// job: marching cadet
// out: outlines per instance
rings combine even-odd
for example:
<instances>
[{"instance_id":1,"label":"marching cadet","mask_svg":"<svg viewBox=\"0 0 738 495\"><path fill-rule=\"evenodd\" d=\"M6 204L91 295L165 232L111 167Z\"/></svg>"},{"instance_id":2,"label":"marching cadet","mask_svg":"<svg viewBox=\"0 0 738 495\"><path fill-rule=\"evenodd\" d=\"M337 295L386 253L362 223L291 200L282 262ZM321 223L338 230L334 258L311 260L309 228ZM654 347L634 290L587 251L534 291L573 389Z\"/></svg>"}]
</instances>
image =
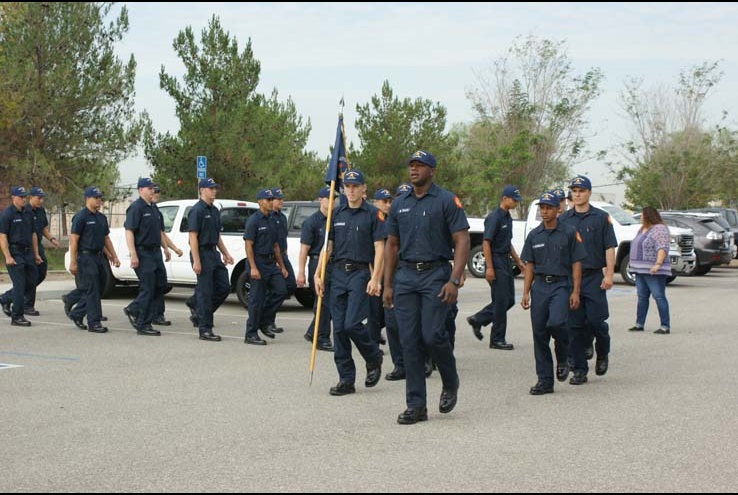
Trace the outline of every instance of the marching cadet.
<instances>
[{"instance_id":1,"label":"marching cadet","mask_svg":"<svg viewBox=\"0 0 738 495\"><path fill-rule=\"evenodd\" d=\"M367 373L365 381L365 387L375 387L381 376L382 355L377 343L371 339L363 321L369 317L369 297L378 295L381 291L381 282L385 234L384 229L384 214L362 199L366 189L363 173L356 170L349 170L344 174L343 181L347 202L337 208L333 215L327 249L321 255L326 260L332 256L334 260L332 264L330 302L334 333L334 358L339 376L339 383L329 390L330 395L339 396L355 393L356 366L351 353L351 342L355 345L365 361ZM323 283L318 274L315 274L315 287L323 295Z\"/></svg>"},{"instance_id":2,"label":"marching cadet","mask_svg":"<svg viewBox=\"0 0 738 495\"><path fill-rule=\"evenodd\" d=\"M301 229L299 262L297 279L296 284L304 287L306 283L305 270L305 264L308 263L308 283L316 295L314 278L319 266L320 254L324 244L325 228L329 206L330 188L325 185L318 193L320 208L303 222ZM330 262L325 267L324 288L324 296L321 300L321 313L318 328L318 336L317 349L333 352L333 345L330 338L331 332L331 318L329 302L330 294ZM317 306L318 298L316 298L313 310L314 316L308 327L304 337L306 341L313 343L315 323L315 311Z\"/></svg>"},{"instance_id":3,"label":"marching cadet","mask_svg":"<svg viewBox=\"0 0 738 495\"><path fill-rule=\"evenodd\" d=\"M43 204L45 193L41 187L35 186L30 190L27 208L31 209L34 225L34 230L37 236L39 256L43 262L36 266L37 270L37 274L36 281L27 292L29 296L25 302L24 314L32 316L38 316L39 312L35 309L36 295L37 288L45 279L47 275L48 263L42 241L43 237L50 241L55 249L59 247L57 239L50 234L47 214Z\"/></svg>"},{"instance_id":4,"label":"marching cadet","mask_svg":"<svg viewBox=\"0 0 738 495\"><path fill-rule=\"evenodd\" d=\"M570 333L573 340L569 347L574 361L573 375L570 381L571 385L579 385L587 382L588 364L587 348L590 347L594 337L597 355L595 370L596 375L604 375L608 371L610 346L609 327L607 321L609 314L607 291L612 288L615 265L615 249L618 245L609 213L590 205L591 190L592 186L588 178L580 175L571 180L570 186L574 207L560 216L560 221L575 228L581 235L587 256L582 260L582 272L581 305L570 312L569 319Z\"/></svg>"},{"instance_id":5,"label":"marching cadet","mask_svg":"<svg viewBox=\"0 0 738 495\"><path fill-rule=\"evenodd\" d=\"M276 225L278 242L282 258L283 264L289 274L285 277L285 281L288 295L294 293L297 287L294 271L287 253L288 221L287 216L281 211L283 204L284 193L280 187L271 189L273 195L271 219ZM284 329L275 325L275 321L268 321L267 325L270 331L274 333L282 333ZM268 292L267 299L276 298L280 296ZM281 305L285 298L282 296L280 304Z\"/></svg>"},{"instance_id":6,"label":"marching cadet","mask_svg":"<svg viewBox=\"0 0 738 495\"><path fill-rule=\"evenodd\" d=\"M84 296L71 310L68 315L77 327L96 333L104 333L108 331L107 327L102 326L101 292L105 277L106 268L103 264L108 262L104 255L103 250L107 251L111 257L110 262L116 267L121 266L109 236L109 228L106 216L100 212L102 193L98 187L88 187L85 191L85 207L74 216L70 237L70 272L76 275L79 270ZM87 326L82 322L85 315L87 316ZM62 300L68 300L67 294Z\"/></svg>"},{"instance_id":7,"label":"marching cadet","mask_svg":"<svg viewBox=\"0 0 738 495\"><path fill-rule=\"evenodd\" d=\"M151 203L155 209L162 227L162 246L164 253L164 261L170 261L171 257L170 249L175 252L179 258L183 255L183 251L176 246L165 232L164 227L164 217L157 205L160 200L160 187L155 183ZM165 300L164 293L161 293L154 302L154 317L151 323L154 325L171 326L171 321L165 319ZM124 312L128 317L131 323L134 325L139 313L139 303L141 294L139 292L139 296L124 309Z\"/></svg>"},{"instance_id":8,"label":"marching cadet","mask_svg":"<svg viewBox=\"0 0 738 495\"><path fill-rule=\"evenodd\" d=\"M190 255L193 270L197 276L196 295L195 300L197 321L199 330L199 339L207 341L221 341L221 337L213 333L213 314L227 298L230 292L228 273L224 263L232 265L234 261L224 244L221 235L222 227L220 211L214 204L219 186L212 178L204 178L199 181L200 199L189 212L188 220Z\"/></svg>"},{"instance_id":9,"label":"marching cadet","mask_svg":"<svg viewBox=\"0 0 738 495\"><path fill-rule=\"evenodd\" d=\"M433 183L436 167L436 157L420 149L408 159L408 174L414 189L395 198L390 210L387 245L385 250L384 307L394 307L400 333L406 374L406 410L396 418L399 424L411 424L427 420L425 366L427 352L437 365L443 384L438 410L444 414L452 411L457 403L459 381L451 336L448 331L448 316L458 297L458 290L469 253L469 225L461 203L457 196ZM448 262L454 260L453 269Z\"/></svg>"},{"instance_id":10,"label":"marching cadet","mask_svg":"<svg viewBox=\"0 0 738 495\"><path fill-rule=\"evenodd\" d=\"M382 329L386 325L384 310L381 295L370 297L370 310L369 317L367 321L367 328L371 339L381 346L386 342L382 337ZM384 214L385 219L389 212L393 197L389 190L380 188L373 194L372 204Z\"/></svg>"},{"instance_id":11,"label":"marching cadet","mask_svg":"<svg viewBox=\"0 0 738 495\"><path fill-rule=\"evenodd\" d=\"M539 199L539 208L542 219L541 224L532 230L526 238L521 258L526 263L524 271L524 284L521 306L525 310L530 309L534 344L534 351L538 381L528 392L532 395L541 395L554 392L554 382L553 363L549 342L552 336L560 345L555 346L557 357L556 377L560 381L565 381L569 374L568 359L568 337L567 322L569 311L578 308L581 277L581 262L586 256L581 239L575 229L557 220L559 200L554 194L546 192Z\"/></svg>"},{"instance_id":12,"label":"marching cadet","mask_svg":"<svg viewBox=\"0 0 738 495\"><path fill-rule=\"evenodd\" d=\"M274 322L277 310L287 296L286 280L288 273L284 265L278 241L278 234L275 222L271 220L272 205L274 197L272 189L265 189L258 192L256 198L259 205L259 211L252 214L246 222L244 236L246 256L250 266L250 285L247 322L244 342L253 345L267 345L258 334L259 329L267 337L274 339L276 334L269 328L269 322Z\"/></svg>"},{"instance_id":13,"label":"marching cadet","mask_svg":"<svg viewBox=\"0 0 738 495\"><path fill-rule=\"evenodd\" d=\"M479 341L484 339L480 328L492 322L489 347L494 349L513 350L513 344L506 342L507 316L507 311L513 307L515 302L514 278L510 261L510 256L522 271L524 268L517 253L512 245L513 223L510 213L522 199L519 190L516 186L510 185L503 189L499 206L486 217L483 244L483 248L486 265L485 278L490 286L491 302L477 313L468 317L467 321L472 327L474 335Z\"/></svg>"},{"instance_id":14,"label":"marching cadet","mask_svg":"<svg viewBox=\"0 0 738 495\"><path fill-rule=\"evenodd\" d=\"M25 207L28 193L23 186L13 186L10 190L12 204L0 214L0 247L5 258L5 263L14 286L12 290L5 293L0 300L0 304L4 313L11 318L11 325L22 326L31 326L31 322L24 318L25 301L30 289L34 285L37 271L35 266L42 262L38 250L39 240L35 234L31 210Z\"/></svg>"},{"instance_id":15,"label":"marching cadet","mask_svg":"<svg viewBox=\"0 0 738 495\"><path fill-rule=\"evenodd\" d=\"M156 311L156 302L166 291L168 284L161 248L164 242L162 236L164 229L157 207L153 202L154 190L156 186L149 177L139 178L138 185L139 198L128 207L124 226L126 241L131 257L131 266L134 270L139 280L139 293L136 299L138 309L138 313L133 320L131 308L124 308L124 312L139 335L152 336L160 336L160 332L151 327Z\"/></svg>"}]
</instances>

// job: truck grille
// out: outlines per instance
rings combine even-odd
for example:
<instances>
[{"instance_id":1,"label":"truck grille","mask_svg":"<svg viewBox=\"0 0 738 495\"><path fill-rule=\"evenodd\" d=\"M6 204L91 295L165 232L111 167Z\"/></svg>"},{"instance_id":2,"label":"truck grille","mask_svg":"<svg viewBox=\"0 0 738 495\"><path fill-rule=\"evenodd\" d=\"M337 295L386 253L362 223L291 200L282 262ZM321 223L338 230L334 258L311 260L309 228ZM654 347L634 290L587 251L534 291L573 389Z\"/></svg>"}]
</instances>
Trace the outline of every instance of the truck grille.
<instances>
[{"instance_id":1,"label":"truck grille","mask_svg":"<svg viewBox=\"0 0 738 495\"><path fill-rule=\"evenodd\" d=\"M691 255L693 250L694 244L694 236L687 234L682 234L679 244L681 254L685 256Z\"/></svg>"}]
</instances>

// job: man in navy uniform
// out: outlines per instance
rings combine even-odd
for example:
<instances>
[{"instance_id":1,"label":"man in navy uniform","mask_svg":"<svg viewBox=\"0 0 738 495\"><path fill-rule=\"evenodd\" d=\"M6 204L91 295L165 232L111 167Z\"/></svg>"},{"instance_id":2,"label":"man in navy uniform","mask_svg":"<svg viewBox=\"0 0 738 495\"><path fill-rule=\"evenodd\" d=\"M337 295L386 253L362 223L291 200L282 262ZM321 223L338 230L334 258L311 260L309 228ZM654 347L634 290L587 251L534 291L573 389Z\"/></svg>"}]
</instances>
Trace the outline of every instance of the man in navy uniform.
<instances>
[{"instance_id":1,"label":"man in navy uniform","mask_svg":"<svg viewBox=\"0 0 738 495\"><path fill-rule=\"evenodd\" d=\"M439 403L439 412L450 413L456 405L459 381L453 349L447 326L449 312L457 300L459 288L468 257L470 242L467 219L461 202L458 197L433 183L436 167L436 157L420 149L408 159L409 178L414 190L396 197L390 210L387 245L385 250L384 307L394 307L400 333L406 376L406 410L397 417L398 424L411 424L427 420L425 367L426 349L437 366L443 385ZM453 269L448 262L454 260Z\"/></svg>"},{"instance_id":2,"label":"man in navy uniform","mask_svg":"<svg viewBox=\"0 0 738 495\"><path fill-rule=\"evenodd\" d=\"M355 393L356 366L351 354L351 342L355 345L365 361L367 373L365 381L365 387L375 387L381 376L382 355L377 343L371 339L363 322L369 317L369 297L380 294L385 236L384 225L385 218L381 211L366 202L363 198L366 188L363 174L357 170L349 170L343 176L344 190L347 202L336 209L332 218L327 249L321 255L324 261L333 257L330 303L334 332L334 357L339 377L339 383L328 391L331 395L338 396ZM323 294L323 282L316 273L315 284L318 293Z\"/></svg>"},{"instance_id":3,"label":"man in navy uniform","mask_svg":"<svg viewBox=\"0 0 738 495\"><path fill-rule=\"evenodd\" d=\"M271 221L275 222L277 228L278 242L282 258L283 264L286 269L288 274L285 280L288 294L294 294L297 287L294 270L289 259L287 250L288 224L287 216L282 211L284 194L281 188L271 188L273 196ZM272 333L282 333L284 328L276 326L275 321L271 321L266 323ZM274 294L267 294L267 299L281 297L280 307L285 298Z\"/></svg>"},{"instance_id":4,"label":"man in navy uniform","mask_svg":"<svg viewBox=\"0 0 738 495\"><path fill-rule=\"evenodd\" d=\"M101 324L102 315L101 304L101 292L105 277L105 265L108 261L104 255L103 250L107 250L111 257L110 262L116 266L120 264L109 236L109 228L106 216L99 212L101 203L102 193L98 187L88 187L85 191L85 207L74 216L70 236L70 272L75 275L79 272L84 294L81 300L70 312L68 316L78 328L83 329L96 333L104 333L109 330ZM85 315L87 316L87 326L82 322Z\"/></svg>"},{"instance_id":5,"label":"man in navy uniform","mask_svg":"<svg viewBox=\"0 0 738 495\"><path fill-rule=\"evenodd\" d=\"M22 326L32 325L24 316L25 301L29 293L31 287L35 285L37 271L36 266L42 262L38 252L38 246L39 240L34 231L33 219L31 210L26 207L26 198L28 193L23 186L13 186L10 190L12 203L0 215L0 248L4 256L7 269L13 284L12 290L5 293L0 300L0 305L4 313L11 318L11 325Z\"/></svg>"},{"instance_id":6,"label":"man in navy uniform","mask_svg":"<svg viewBox=\"0 0 738 495\"><path fill-rule=\"evenodd\" d=\"M299 263L297 281L297 286L305 286L306 281L315 293L314 276L318 269L318 264L325 239L325 229L329 204L330 188L325 186L317 192L320 208L303 222L301 229ZM333 346L330 338L331 330L331 316L329 307L330 281L329 271L331 263L327 263L324 281L324 296L321 300L321 313L318 328L318 336L317 349L327 351L333 351ZM308 327L304 336L305 340L312 343L314 337L315 315ZM308 263L308 278L305 277L305 267ZM317 305L317 297L315 298L314 313Z\"/></svg>"},{"instance_id":7,"label":"man in navy uniform","mask_svg":"<svg viewBox=\"0 0 738 495\"><path fill-rule=\"evenodd\" d=\"M274 321L277 310L287 296L286 279L288 273L284 265L278 241L277 224L271 219L272 205L274 197L272 189L265 189L258 192L256 197L260 210L251 215L246 222L244 234L245 250L250 269L250 285L247 322L244 342L253 345L267 345L258 334L259 329L267 337L274 339L276 334L269 328L269 323Z\"/></svg>"},{"instance_id":8,"label":"man in navy uniform","mask_svg":"<svg viewBox=\"0 0 738 495\"><path fill-rule=\"evenodd\" d=\"M28 204L27 208L31 209L34 225L34 231L37 236L39 255L43 262L36 266L37 272L36 283L34 283L28 292L28 298L25 302L24 314L32 316L38 316L39 312L35 309L36 295L36 289L45 279L47 275L48 264L42 239L46 237L55 249L59 247L57 239L50 234L47 214L43 204L45 193L41 187L35 186L30 189Z\"/></svg>"},{"instance_id":9,"label":"man in navy uniform","mask_svg":"<svg viewBox=\"0 0 738 495\"><path fill-rule=\"evenodd\" d=\"M572 195L573 208L560 215L560 221L575 228L581 236L586 250L586 257L582 261L582 274L581 303L580 307L570 312L569 323L571 340L570 349L574 364L573 375L570 381L571 385L579 385L587 382L588 365L587 360L587 350L594 337L597 356L595 368L596 375L603 375L607 372L609 363L610 339L608 322L609 310L606 291L612 289L615 264L615 250L617 243L611 218L607 212L590 205L591 190L592 186L588 178L580 175L574 178L569 185Z\"/></svg>"},{"instance_id":10,"label":"man in navy uniform","mask_svg":"<svg viewBox=\"0 0 738 495\"><path fill-rule=\"evenodd\" d=\"M194 272L197 276L196 296L195 300L200 340L211 341L220 341L221 337L213 333L213 314L227 298L230 292L228 274L225 264L233 264L234 260L229 253L221 237L222 226L220 212L214 203L219 185L211 178L204 178L199 181L200 199L189 212L188 219L190 258Z\"/></svg>"},{"instance_id":11,"label":"man in navy uniform","mask_svg":"<svg viewBox=\"0 0 738 495\"><path fill-rule=\"evenodd\" d=\"M481 330L483 326L492 323L489 347L495 349L512 350L514 345L506 342L507 312L515 303L514 277L510 261L510 256L522 272L524 268L520 259L512 244L513 230L513 222L510 213L522 199L517 186L509 185L503 189L499 206L486 217L483 241L483 249L486 267L485 278L490 286L491 294L491 302L477 313L467 318L467 322L472 326L473 332L477 339L484 340Z\"/></svg>"},{"instance_id":12,"label":"man in navy uniform","mask_svg":"<svg viewBox=\"0 0 738 495\"><path fill-rule=\"evenodd\" d=\"M162 234L162 246L164 254L164 261L168 262L171 258L171 254L170 250L174 251L179 258L183 255L183 251L174 244L164 230L164 217L157 205L160 200L160 187L154 184L154 192L151 202L155 209L163 227ZM154 318L152 321L152 325L171 326L171 321L167 320L165 316L165 298L163 292L154 302ZM131 324L135 324L137 318L139 313L139 308L140 292L139 296L126 307L124 308L124 312L128 317Z\"/></svg>"},{"instance_id":13,"label":"man in navy uniform","mask_svg":"<svg viewBox=\"0 0 738 495\"><path fill-rule=\"evenodd\" d=\"M381 295L370 297L370 313L367 322L367 328L369 332L370 338L380 345L386 343L382 336L382 329L386 324L382 300ZM372 204L383 213L385 217L388 215L393 197L389 190L381 188L374 192L372 200Z\"/></svg>"},{"instance_id":14,"label":"man in navy uniform","mask_svg":"<svg viewBox=\"0 0 738 495\"><path fill-rule=\"evenodd\" d=\"M552 193L546 192L538 199L542 223L530 232L526 239L521 257L526 263L524 271L524 286L521 305L524 310L531 309L531 317L537 378L537 383L528 391L532 395L541 395L554 392L554 380L553 363L549 342L552 336L556 341L555 349L557 356L556 378L560 381L565 381L569 373L568 360L568 335L567 322L569 311L579 307L579 300L582 260L586 255L581 239L575 229L558 221L559 199Z\"/></svg>"},{"instance_id":15,"label":"man in navy uniform","mask_svg":"<svg viewBox=\"0 0 738 495\"><path fill-rule=\"evenodd\" d=\"M163 238L164 229L157 207L153 202L154 190L156 186L149 177L139 178L138 185L139 198L128 207L124 226L127 245L131 256L131 266L134 270L139 280L138 311L135 321L132 325L139 335L154 336L162 335L159 331L152 328L152 323L155 317L156 309L156 301L166 293L168 283L161 248L164 243ZM128 315L129 311L123 311Z\"/></svg>"}]
</instances>

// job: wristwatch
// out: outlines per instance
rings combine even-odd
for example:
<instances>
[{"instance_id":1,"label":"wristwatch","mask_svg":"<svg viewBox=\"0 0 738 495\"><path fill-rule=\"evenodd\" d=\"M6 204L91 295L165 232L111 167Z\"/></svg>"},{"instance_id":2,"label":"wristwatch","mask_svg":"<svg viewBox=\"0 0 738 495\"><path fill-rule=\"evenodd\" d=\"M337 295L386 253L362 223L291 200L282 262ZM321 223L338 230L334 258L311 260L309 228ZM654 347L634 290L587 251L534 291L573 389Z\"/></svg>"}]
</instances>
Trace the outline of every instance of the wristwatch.
<instances>
[{"instance_id":1,"label":"wristwatch","mask_svg":"<svg viewBox=\"0 0 738 495\"><path fill-rule=\"evenodd\" d=\"M460 279L458 278L452 278L450 281L454 286L459 287L461 283Z\"/></svg>"}]
</instances>

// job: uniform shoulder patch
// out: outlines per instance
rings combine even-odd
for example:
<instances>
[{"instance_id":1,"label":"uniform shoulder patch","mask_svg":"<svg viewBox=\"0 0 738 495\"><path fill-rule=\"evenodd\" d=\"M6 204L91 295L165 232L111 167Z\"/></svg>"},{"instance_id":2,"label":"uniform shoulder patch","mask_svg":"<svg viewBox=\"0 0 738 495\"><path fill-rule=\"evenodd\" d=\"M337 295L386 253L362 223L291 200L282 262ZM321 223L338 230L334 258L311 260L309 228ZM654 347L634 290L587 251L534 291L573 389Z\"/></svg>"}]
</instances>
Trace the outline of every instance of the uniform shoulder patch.
<instances>
[{"instance_id":1,"label":"uniform shoulder patch","mask_svg":"<svg viewBox=\"0 0 738 495\"><path fill-rule=\"evenodd\" d=\"M582 237L581 237L579 232L577 231L576 230L575 234L577 242L581 243L583 242Z\"/></svg>"},{"instance_id":2,"label":"uniform shoulder patch","mask_svg":"<svg viewBox=\"0 0 738 495\"><path fill-rule=\"evenodd\" d=\"M377 216L378 220L383 222L385 219L385 214L380 210L377 211Z\"/></svg>"},{"instance_id":3,"label":"uniform shoulder patch","mask_svg":"<svg viewBox=\"0 0 738 495\"><path fill-rule=\"evenodd\" d=\"M454 198L454 204L455 204L457 208L463 209L463 205L458 197L458 196L455 195Z\"/></svg>"}]
</instances>

